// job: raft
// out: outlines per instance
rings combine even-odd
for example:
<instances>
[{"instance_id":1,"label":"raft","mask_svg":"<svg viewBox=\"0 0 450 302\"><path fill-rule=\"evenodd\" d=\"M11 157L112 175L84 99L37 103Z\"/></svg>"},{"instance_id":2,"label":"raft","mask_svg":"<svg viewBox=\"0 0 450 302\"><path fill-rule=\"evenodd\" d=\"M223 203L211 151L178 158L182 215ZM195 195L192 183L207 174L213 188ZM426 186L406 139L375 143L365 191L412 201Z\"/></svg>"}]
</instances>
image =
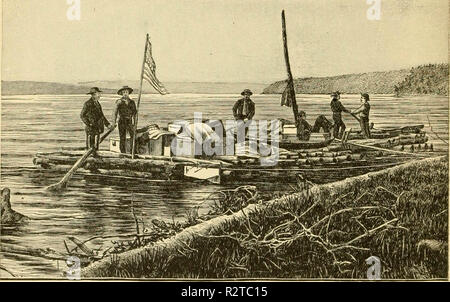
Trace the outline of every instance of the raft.
<instances>
[{"instance_id":1,"label":"raft","mask_svg":"<svg viewBox=\"0 0 450 302\"><path fill-rule=\"evenodd\" d=\"M169 155L163 152L159 155L137 154L133 160L130 154L124 154L117 152L115 147L110 148L114 151L108 150L98 151L96 157L90 157L78 172L87 176L111 176L154 181L206 181L214 183L263 182L290 182L307 181L315 183L324 183L381 169L402 163L411 158L407 153L428 152L433 151L432 146L427 144L428 138L421 125L380 130L376 133L384 133L387 137L382 138L360 139L355 135L349 136L348 143L343 143L327 139L309 144L302 142L281 143L275 165L263 165L265 157L256 154L216 155L211 157L197 156L192 157ZM33 159L33 163L41 169L67 172L85 151L81 150L61 150L56 152L44 153L37 153ZM368 149L369 146L381 149L401 151L404 155ZM357 146L351 143L357 141Z\"/></svg>"}]
</instances>

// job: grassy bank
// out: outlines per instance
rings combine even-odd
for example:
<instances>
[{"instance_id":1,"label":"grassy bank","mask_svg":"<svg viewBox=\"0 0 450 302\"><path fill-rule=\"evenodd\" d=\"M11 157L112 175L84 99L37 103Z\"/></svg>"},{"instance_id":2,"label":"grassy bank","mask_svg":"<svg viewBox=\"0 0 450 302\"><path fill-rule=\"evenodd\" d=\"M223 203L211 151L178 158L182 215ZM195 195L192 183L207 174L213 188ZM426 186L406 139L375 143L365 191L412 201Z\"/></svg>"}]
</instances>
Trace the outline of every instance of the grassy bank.
<instances>
[{"instance_id":1,"label":"grassy bank","mask_svg":"<svg viewBox=\"0 0 450 302\"><path fill-rule=\"evenodd\" d=\"M94 263L82 271L82 278L109 277L138 278L357 278L365 279L368 266L364 260L374 255L381 259L381 278L386 279L413 279L446 278L447 274L448 192L448 157L418 161L333 183L313 187L309 190L276 199L265 203L251 204L229 215L221 216L188 228L172 237L145 247L110 257Z\"/></svg>"}]
</instances>

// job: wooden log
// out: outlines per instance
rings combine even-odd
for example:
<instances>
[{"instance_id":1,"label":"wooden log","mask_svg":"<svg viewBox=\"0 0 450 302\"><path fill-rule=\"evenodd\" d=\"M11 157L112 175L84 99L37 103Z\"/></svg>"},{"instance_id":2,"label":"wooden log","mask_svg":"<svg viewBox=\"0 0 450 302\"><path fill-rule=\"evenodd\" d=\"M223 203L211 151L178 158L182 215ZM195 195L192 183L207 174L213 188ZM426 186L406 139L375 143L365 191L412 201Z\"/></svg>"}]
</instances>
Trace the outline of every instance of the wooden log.
<instances>
[{"instance_id":1,"label":"wooden log","mask_svg":"<svg viewBox=\"0 0 450 302\"><path fill-rule=\"evenodd\" d=\"M278 162L279 165L290 165L295 163L298 161L295 159L279 159Z\"/></svg>"},{"instance_id":2,"label":"wooden log","mask_svg":"<svg viewBox=\"0 0 450 302\"><path fill-rule=\"evenodd\" d=\"M296 162L297 163L302 165L309 164L309 160L307 159L297 159Z\"/></svg>"},{"instance_id":3,"label":"wooden log","mask_svg":"<svg viewBox=\"0 0 450 302\"><path fill-rule=\"evenodd\" d=\"M308 152L307 155L309 157L318 157L322 155L323 153L318 151L316 152Z\"/></svg>"},{"instance_id":4,"label":"wooden log","mask_svg":"<svg viewBox=\"0 0 450 302\"><path fill-rule=\"evenodd\" d=\"M41 162L51 163L53 164L72 165L79 159L75 157L64 156L56 155L49 155L47 156L36 156L35 159L41 159ZM34 158L33 161L34 162L35 162Z\"/></svg>"},{"instance_id":5,"label":"wooden log","mask_svg":"<svg viewBox=\"0 0 450 302\"><path fill-rule=\"evenodd\" d=\"M348 161L349 159L349 155L341 155L343 156L339 156L335 157L336 162L341 162Z\"/></svg>"},{"instance_id":6,"label":"wooden log","mask_svg":"<svg viewBox=\"0 0 450 302\"><path fill-rule=\"evenodd\" d=\"M128 169L126 168L135 169L144 169L153 167L157 166L158 167L170 167L175 166L181 164L163 160L139 159L117 158L90 158L86 161L100 167L110 167L112 168L119 167L122 169Z\"/></svg>"},{"instance_id":7,"label":"wooden log","mask_svg":"<svg viewBox=\"0 0 450 302\"><path fill-rule=\"evenodd\" d=\"M37 157L33 158L33 164L42 166L42 167L47 169L56 167L60 167L59 171L60 170L63 170L67 168L68 167L72 167L73 163L74 162L66 162L54 161L46 158L42 158Z\"/></svg>"},{"instance_id":8,"label":"wooden log","mask_svg":"<svg viewBox=\"0 0 450 302\"><path fill-rule=\"evenodd\" d=\"M322 157L320 158L321 162L322 163L335 163L337 160L333 157Z\"/></svg>"},{"instance_id":9,"label":"wooden log","mask_svg":"<svg viewBox=\"0 0 450 302\"><path fill-rule=\"evenodd\" d=\"M124 177L140 178L145 179L166 179L162 173L160 172L156 172L152 173L148 172L143 172L124 170L110 170L100 169L99 168L98 173L109 176Z\"/></svg>"},{"instance_id":10,"label":"wooden log","mask_svg":"<svg viewBox=\"0 0 450 302\"><path fill-rule=\"evenodd\" d=\"M326 151L335 152L343 151L347 151L348 149L344 147L341 143L336 141L336 142L331 145L328 146Z\"/></svg>"},{"instance_id":11,"label":"wooden log","mask_svg":"<svg viewBox=\"0 0 450 302\"><path fill-rule=\"evenodd\" d=\"M358 153L353 153L355 154L351 154L347 155L347 160L361 160L363 158L362 154Z\"/></svg>"},{"instance_id":12,"label":"wooden log","mask_svg":"<svg viewBox=\"0 0 450 302\"><path fill-rule=\"evenodd\" d=\"M322 151L321 156L326 157L334 157L343 155L347 155L352 153L352 151L348 150L344 151L338 151L330 152L332 151L327 152L323 152Z\"/></svg>"},{"instance_id":13,"label":"wooden log","mask_svg":"<svg viewBox=\"0 0 450 302\"><path fill-rule=\"evenodd\" d=\"M310 158L309 159L309 164L315 165L320 164L324 163L323 162L323 158L319 157L312 157Z\"/></svg>"}]
</instances>

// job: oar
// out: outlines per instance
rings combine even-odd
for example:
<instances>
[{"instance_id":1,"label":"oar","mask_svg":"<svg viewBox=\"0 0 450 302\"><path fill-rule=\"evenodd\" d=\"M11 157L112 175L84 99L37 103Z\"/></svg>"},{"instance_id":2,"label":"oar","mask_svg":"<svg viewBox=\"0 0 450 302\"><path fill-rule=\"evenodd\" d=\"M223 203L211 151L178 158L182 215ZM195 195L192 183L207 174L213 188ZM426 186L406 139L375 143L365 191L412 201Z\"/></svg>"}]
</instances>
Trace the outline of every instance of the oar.
<instances>
[{"instance_id":1,"label":"oar","mask_svg":"<svg viewBox=\"0 0 450 302\"><path fill-rule=\"evenodd\" d=\"M357 117L354 113L348 112L348 113L354 117L358 122L360 122L360 118ZM374 127L370 128L376 130L380 130Z\"/></svg>"},{"instance_id":2,"label":"oar","mask_svg":"<svg viewBox=\"0 0 450 302\"><path fill-rule=\"evenodd\" d=\"M58 183L51 185L46 188L47 190L56 191L64 189L67 185L69 181L75 173L79 167L80 168L83 165L89 156L95 151L94 147L90 148L92 149L87 150L84 154L73 166L66 174ZM112 127L100 137L99 144L116 128Z\"/></svg>"},{"instance_id":3,"label":"oar","mask_svg":"<svg viewBox=\"0 0 450 302\"><path fill-rule=\"evenodd\" d=\"M360 120L354 113L348 112L348 113L354 117L359 123L360 121Z\"/></svg>"}]
</instances>

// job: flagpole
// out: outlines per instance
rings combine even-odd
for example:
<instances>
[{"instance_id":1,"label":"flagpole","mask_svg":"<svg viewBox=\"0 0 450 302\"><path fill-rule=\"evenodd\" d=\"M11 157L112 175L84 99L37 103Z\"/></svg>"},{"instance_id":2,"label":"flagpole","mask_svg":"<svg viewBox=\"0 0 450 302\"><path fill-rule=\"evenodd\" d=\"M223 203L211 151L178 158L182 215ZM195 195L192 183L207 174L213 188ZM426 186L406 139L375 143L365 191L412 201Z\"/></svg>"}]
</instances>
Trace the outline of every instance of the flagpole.
<instances>
[{"instance_id":1,"label":"flagpole","mask_svg":"<svg viewBox=\"0 0 450 302\"><path fill-rule=\"evenodd\" d=\"M293 77L291 71L288 52L287 39L286 28L285 13L283 9L282 11L282 33L284 49L284 53L287 71L288 77L287 84L289 89L291 89L292 95L292 109L293 107L294 118L297 125L298 119L298 108L295 95L295 91Z\"/></svg>"},{"instance_id":2,"label":"flagpole","mask_svg":"<svg viewBox=\"0 0 450 302\"><path fill-rule=\"evenodd\" d=\"M140 81L139 93L137 102L136 111L135 121L133 129L132 153L132 159L134 159L135 155L136 135L138 120L139 108L142 92L143 79L145 63L146 61L147 48L148 46L149 35L147 32L145 45L144 56L142 66Z\"/></svg>"}]
</instances>

